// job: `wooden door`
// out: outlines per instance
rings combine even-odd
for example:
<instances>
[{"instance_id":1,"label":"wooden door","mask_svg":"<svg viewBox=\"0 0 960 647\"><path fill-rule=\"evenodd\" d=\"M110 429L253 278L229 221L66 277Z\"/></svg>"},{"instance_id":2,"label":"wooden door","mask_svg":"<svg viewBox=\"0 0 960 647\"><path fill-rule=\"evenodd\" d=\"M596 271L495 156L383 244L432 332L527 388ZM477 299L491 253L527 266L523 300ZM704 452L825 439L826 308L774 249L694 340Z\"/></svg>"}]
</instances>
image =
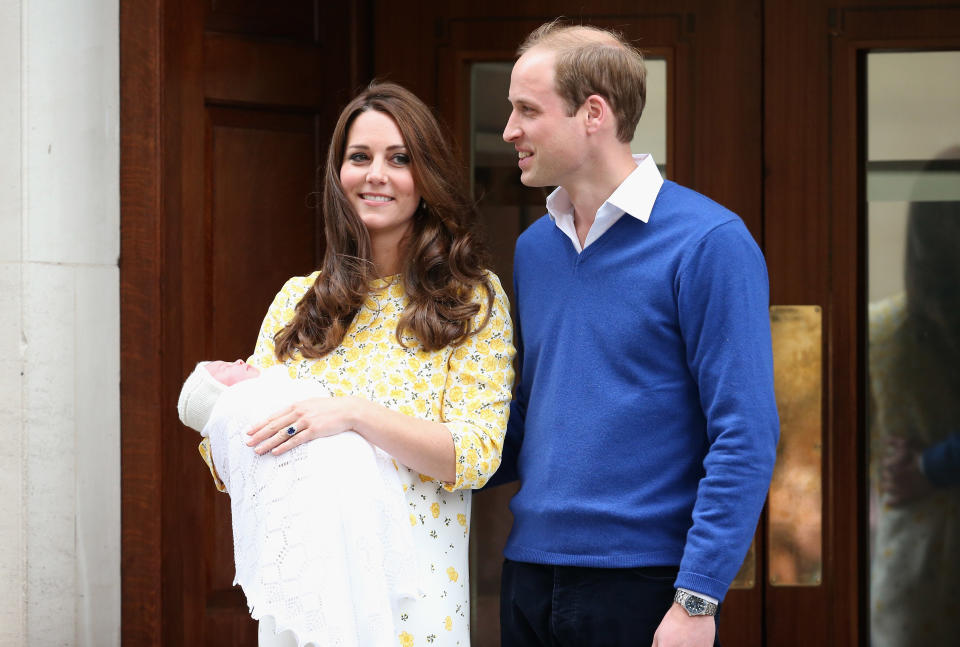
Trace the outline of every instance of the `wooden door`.
<instances>
[{"instance_id":1,"label":"wooden door","mask_svg":"<svg viewBox=\"0 0 960 647\"><path fill-rule=\"evenodd\" d=\"M256 624L250 619L242 593L232 585L234 569L228 496L217 494L195 448L200 437L180 424L174 411L181 383L198 360L244 358L251 354L262 316L286 278L314 270L323 248L315 181L338 110L367 77L366 60L355 46L366 17L365 3L319 3L309 0L276 3L235 0L158 0L144 3L125 3L121 10L123 167L121 280L122 284L123 641L132 645L256 645Z\"/></svg>"},{"instance_id":2,"label":"wooden door","mask_svg":"<svg viewBox=\"0 0 960 647\"><path fill-rule=\"evenodd\" d=\"M768 588L765 603L767 645L865 645L870 643L868 622L869 586L865 356L866 342L865 104L864 56L871 51L957 49L960 45L960 6L946 2L857 1L800 3L787 0L769 0L765 3L764 24L764 228L773 303L823 305L823 526L822 530L823 580L818 586Z\"/></svg>"}]
</instances>

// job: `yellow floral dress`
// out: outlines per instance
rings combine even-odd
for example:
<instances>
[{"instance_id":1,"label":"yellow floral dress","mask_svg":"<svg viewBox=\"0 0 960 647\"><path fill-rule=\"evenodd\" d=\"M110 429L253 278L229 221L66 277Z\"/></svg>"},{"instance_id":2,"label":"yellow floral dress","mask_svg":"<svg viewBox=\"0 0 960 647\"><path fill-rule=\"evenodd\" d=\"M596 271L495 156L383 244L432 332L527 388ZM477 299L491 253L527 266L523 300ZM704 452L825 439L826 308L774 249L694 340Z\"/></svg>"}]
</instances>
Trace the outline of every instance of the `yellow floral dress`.
<instances>
[{"instance_id":1,"label":"yellow floral dress","mask_svg":"<svg viewBox=\"0 0 960 647\"><path fill-rule=\"evenodd\" d=\"M395 339L396 326L408 299L397 276L373 281L369 298L357 314L339 347L321 359L306 359L298 353L284 361L292 378L319 380L334 396L357 395L408 415L445 424L453 437L456 455L456 481L449 485L398 464L421 569L422 598L403 602L396 616L397 644L405 647L427 645L469 645L469 621L470 617L468 555L471 489L481 487L498 468L511 397L514 351L508 301L495 274L487 274L495 291L493 310L487 325L460 345L429 352L422 349L410 333L403 335L404 347ZM276 296L264 319L254 353L248 362L262 369L278 364L273 338L293 316L297 303L315 281L317 274L289 279ZM478 325L486 314L486 300L480 288L474 298L483 306L473 322Z\"/></svg>"},{"instance_id":2,"label":"yellow floral dress","mask_svg":"<svg viewBox=\"0 0 960 647\"><path fill-rule=\"evenodd\" d=\"M924 496L895 507L885 504L877 489L886 439L900 437L924 447L940 442L956 428L957 395L943 372L953 370L930 346L903 332L907 319L906 295L901 294L869 305L869 353L871 472L873 512L871 579L871 644L875 647L898 647L957 644L953 618L956 614L960 589L960 498L956 488L938 488Z\"/></svg>"}]
</instances>

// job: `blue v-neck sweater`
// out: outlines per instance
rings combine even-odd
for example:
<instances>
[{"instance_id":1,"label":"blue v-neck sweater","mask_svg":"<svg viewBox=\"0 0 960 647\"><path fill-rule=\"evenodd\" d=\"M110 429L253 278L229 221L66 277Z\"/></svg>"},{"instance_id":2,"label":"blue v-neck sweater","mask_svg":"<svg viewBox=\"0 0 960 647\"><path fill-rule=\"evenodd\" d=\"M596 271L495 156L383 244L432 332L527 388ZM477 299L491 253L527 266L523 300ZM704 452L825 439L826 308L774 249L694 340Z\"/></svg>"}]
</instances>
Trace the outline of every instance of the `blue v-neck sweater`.
<instances>
[{"instance_id":1,"label":"blue v-neck sweater","mask_svg":"<svg viewBox=\"0 0 960 647\"><path fill-rule=\"evenodd\" d=\"M511 413L503 463L496 482L519 478L521 485L510 505L515 521L504 553L509 559L537 563L602 567L680 565L676 585L722 599L750 543L771 477L779 429L774 397L766 267L760 251L738 216L697 193L668 181L663 184L647 224L626 214L581 254L546 215L526 230L517 241L514 271L522 377Z\"/></svg>"}]
</instances>

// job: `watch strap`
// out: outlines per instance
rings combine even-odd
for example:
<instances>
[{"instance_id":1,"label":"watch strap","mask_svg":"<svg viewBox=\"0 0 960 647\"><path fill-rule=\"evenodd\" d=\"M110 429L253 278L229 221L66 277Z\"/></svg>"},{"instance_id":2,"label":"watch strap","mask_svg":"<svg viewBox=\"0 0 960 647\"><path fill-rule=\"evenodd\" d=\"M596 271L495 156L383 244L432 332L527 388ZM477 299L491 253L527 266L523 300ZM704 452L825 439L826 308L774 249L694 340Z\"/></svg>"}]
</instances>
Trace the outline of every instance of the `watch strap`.
<instances>
[{"instance_id":1,"label":"watch strap","mask_svg":"<svg viewBox=\"0 0 960 647\"><path fill-rule=\"evenodd\" d=\"M677 590L675 594L674 601L678 604L686 611L689 616L712 616L716 615L718 609L718 605L705 599L683 590Z\"/></svg>"}]
</instances>

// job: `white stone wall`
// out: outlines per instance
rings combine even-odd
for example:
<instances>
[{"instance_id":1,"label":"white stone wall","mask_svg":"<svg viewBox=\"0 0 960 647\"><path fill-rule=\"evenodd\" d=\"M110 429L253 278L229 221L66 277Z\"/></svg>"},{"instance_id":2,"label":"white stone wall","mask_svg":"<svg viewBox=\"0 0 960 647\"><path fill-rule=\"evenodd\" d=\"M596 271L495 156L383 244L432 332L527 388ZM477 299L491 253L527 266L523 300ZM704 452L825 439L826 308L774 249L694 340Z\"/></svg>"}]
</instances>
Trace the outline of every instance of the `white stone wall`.
<instances>
[{"instance_id":1,"label":"white stone wall","mask_svg":"<svg viewBox=\"0 0 960 647\"><path fill-rule=\"evenodd\" d=\"M120 445L119 422L119 69L117 0L0 0L0 439L0 646L86 645L100 647L120 644Z\"/></svg>"}]
</instances>

